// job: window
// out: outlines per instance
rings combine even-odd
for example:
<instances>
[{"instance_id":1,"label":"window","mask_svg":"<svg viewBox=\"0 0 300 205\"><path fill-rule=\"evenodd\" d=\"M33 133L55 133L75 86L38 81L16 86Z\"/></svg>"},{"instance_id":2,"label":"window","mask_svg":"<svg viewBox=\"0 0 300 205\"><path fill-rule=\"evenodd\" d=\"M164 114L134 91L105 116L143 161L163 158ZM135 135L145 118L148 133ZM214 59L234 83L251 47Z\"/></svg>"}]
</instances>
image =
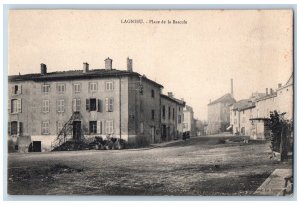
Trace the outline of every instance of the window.
<instances>
[{"instance_id":1,"label":"window","mask_svg":"<svg viewBox=\"0 0 300 205\"><path fill-rule=\"evenodd\" d=\"M93 82L90 82L89 85L89 91L92 92L96 92L97 90L97 83Z\"/></svg>"},{"instance_id":2,"label":"window","mask_svg":"<svg viewBox=\"0 0 300 205\"><path fill-rule=\"evenodd\" d=\"M97 121L90 121L89 124L89 133L92 134L96 134L97 132Z\"/></svg>"},{"instance_id":3,"label":"window","mask_svg":"<svg viewBox=\"0 0 300 205\"><path fill-rule=\"evenodd\" d=\"M90 101L90 111L96 111L97 109L96 99L95 98L91 98Z\"/></svg>"},{"instance_id":4,"label":"window","mask_svg":"<svg viewBox=\"0 0 300 205\"><path fill-rule=\"evenodd\" d=\"M140 124L140 133L144 133L144 123L142 121Z\"/></svg>"},{"instance_id":5,"label":"window","mask_svg":"<svg viewBox=\"0 0 300 205\"><path fill-rule=\"evenodd\" d=\"M81 89L81 84L77 83L73 84L73 89L74 93L80 93Z\"/></svg>"},{"instance_id":6,"label":"window","mask_svg":"<svg viewBox=\"0 0 300 205\"><path fill-rule=\"evenodd\" d=\"M63 128L64 126L64 125L63 121L57 121L57 134L59 134Z\"/></svg>"},{"instance_id":7,"label":"window","mask_svg":"<svg viewBox=\"0 0 300 205\"><path fill-rule=\"evenodd\" d=\"M22 85L14 85L12 88L12 92L14 95L18 95L22 93Z\"/></svg>"},{"instance_id":8,"label":"window","mask_svg":"<svg viewBox=\"0 0 300 205\"><path fill-rule=\"evenodd\" d=\"M96 98L89 98L91 99L86 99L86 110L89 111L95 111L102 112L102 102L99 98L98 100L98 102Z\"/></svg>"},{"instance_id":9,"label":"window","mask_svg":"<svg viewBox=\"0 0 300 205\"><path fill-rule=\"evenodd\" d=\"M162 110L162 118L165 119L165 105L163 105Z\"/></svg>"},{"instance_id":10,"label":"window","mask_svg":"<svg viewBox=\"0 0 300 205\"><path fill-rule=\"evenodd\" d=\"M10 127L11 132L11 135L17 135L18 133L18 122L16 121L12 121L11 124L11 129Z\"/></svg>"},{"instance_id":11,"label":"window","mask_svg":"<svg viewBox=\"0 0 300 205\"><path fill-rule=\"evenodd\" d=\"M111 81L107 81L109 82L105 82L105 90L110 91L114 89L113 82Z\"/></svg>"},{"instance_id":12,"label":"window","mask_svg":"<svg viewBox=\"0 0 300 205\"><path fill-rule=\"evenodd\" d=\"M64 100L63 99L61 100L57 100L57 112L64 112L65 111L64 104Z\"/></svg>"},{"instance_id":13,"label":"window","mask_svg":"<svg viewBox=\"0 0 300 205\"><path fill-rule=\"evenodd\" d=\"M155 110L151 110L151 119L154 120L155 118Z\"/></svg>"},{"instance_id":14,"label":"window","mask_svg":"<svg viewBox=\"0 0 300 205\"><path fill-rule=\"evenodd\" d=\"M178 122L180 125L181 121L181 115L178 115Z\"/></svg>"},{"instance_id":15,"label":"window","mask_svg":"<svg viewBox=\"0 0 300 205\"><path fill-rule=\"evenodd\" d=\"M57 86L57 93L60 94L64 94L65 92L65 84L61 83L58 83Z\"/></svg>"},{"instance_id":16,"label":"window","mask_svg":"<svg viewBox=\"0 0 300 205\"><path fill-rule=\"evenodd\" d=\"M168 110L168 118L170 121L171 115L171 109L169 105Z\"/></svg>"},{"instance_id":17,"label":"window","mask_svg":"<svg viewBox=\"0 0 300 205\"><path fill-rule=\"evenodd\" d=\"M172 119L175 120L175 109L173 107Z\"/></svg>"},{"instance_id":18,"label":"window","mask_svg":"<svg viewBox=\"0 0 300 205\"><path fill-rule=\"evenodd\" d=\"M106 108L106 112L113 112L113 98L106 98L105 100Z\"/></svg>"},{"instance_id":19,"label":"window","mask_svg":"<svg viewBox=\"0 0 300 205\"><path fill-rule=\"evenodd\" d=\"M41 134L44 135L49 134L49 121L43 121L42 124Z\"/></svg>"},{"instance_id":20,"label":"window","mask_svg":"<svg viewBox=\"0 0 300 205\"><path fill-rule=\"evenodd\" d=\"M11 102L10 106L9 104L9 109L11 109L10 112L14 114L17 113L21 113L22 111L22 100L20 99L12 99Z\"/></svg>"},{"instance_id":21,"label":"window","mask_svg":"<svg viewBox=\"0 0 300 205\"><path fill-rule=\"evenodd\" d=\"M49 100L43 100L42 103L42 112L45 113L49 112L50 110L50 104Z\"/></svg>"},{"instance_id":22,"label":"window","mask_svg":"<svg viewBox=\"0 0 300 205\"><path fill-rule=\"evenodd\" d=\"M44 94L48 94L50 91L50 85L48 84L43 84L42 87L42 93Z\"/></svg>"},{"instance_id":23,"label":"window","mask_svg":"<svg viewBox=\"0 0 300 205\"><path fill-rule=\"evenodd\" d=\"M154 98L155 97L155 93L153 89L151 91L151 97Z\"/></svg>"},{"instance_id":24,"label":"window","mask_svg":"<svg viewBox=\"0 0 300 205\"><path fill-rule=\"evenodd\" d=\"M181 109L180 106L179 108L178 106L180 112Z\"/></svg>"},{"instance_id":25,"label":"window","mask_svg":"<svg viewBox=\"0 0 300 205\"><path fill-rule=\"evenodd\" d=\"M79 99L73 99L72 104L72 108L73 112L77 112L80 111L81 105L81 100Z\"/></svg>"},{"instance_id":26,"label":"window","mask_svg":"<svg viewBox=\"0 0 300 205\"><path fill-rule=\"evenodd\" d=\"M105 124L106 134L112 134L113 132L113 120L107 120Z\"/></svg>"}]
</instances>

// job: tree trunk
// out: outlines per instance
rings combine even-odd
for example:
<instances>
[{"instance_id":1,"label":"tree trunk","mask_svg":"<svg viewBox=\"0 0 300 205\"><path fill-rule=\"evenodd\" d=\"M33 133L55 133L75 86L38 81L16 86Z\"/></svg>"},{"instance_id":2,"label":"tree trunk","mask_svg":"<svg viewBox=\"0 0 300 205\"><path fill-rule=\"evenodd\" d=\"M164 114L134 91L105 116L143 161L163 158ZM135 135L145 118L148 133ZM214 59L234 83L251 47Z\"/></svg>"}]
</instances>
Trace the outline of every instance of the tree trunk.
<instances>
[{"instance_id":1,"label":"tree trunk","mask_svg":"<svg viewBox=\"0 0 300 205\"><path fill-rule=\"evenodd\" d=\"M288 128L286 124L284 123L282 126L281 137L280 150L281 162L286 161L287 159L288 152L287 147L288 149L287 145L288 146L287 140Z\"/></svg>"}]
</instances>

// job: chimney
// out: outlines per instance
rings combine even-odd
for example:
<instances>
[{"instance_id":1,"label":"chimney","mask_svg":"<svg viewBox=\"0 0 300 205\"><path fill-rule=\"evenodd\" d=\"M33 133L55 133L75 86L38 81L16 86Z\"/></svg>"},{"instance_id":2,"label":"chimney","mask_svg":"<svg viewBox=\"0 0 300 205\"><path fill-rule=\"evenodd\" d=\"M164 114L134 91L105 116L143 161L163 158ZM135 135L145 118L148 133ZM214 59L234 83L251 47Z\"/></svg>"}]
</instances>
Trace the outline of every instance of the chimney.
<instances>
[{"instance_id":1,"label":"chimney","mask_svg":"<svg viewBox=\"0 0 300 205\"><path fill-rule=\"evenodd\" d=\"M278 88L281 88L282 84L280 82L278 85Z\"/></svg>"},{"instance_id":2,"label":"chimney","mask_svg":"<svg viewBox=\"0 0 300 205\"><path fill-rule=\"evenodd\" d=\"M274 94L273 93L273 89L271 87L270 89L270 95Z\"/></svg>"},{"instance_id":3,"label":"chimney","mask_svg":"<svg viewBox=\"0 0 300 205\"><path fill-rule=\"evenodd\" d=\"M46 64L42 63L41 64L41 75L43 75L47 74L47 68Z\"/></svg>"},{"instance_id":4,"label":"chimney","mask_svg":"<svg viewBox=\"0 0 300 205\"><path fill-rule=\"evenodd\" d=\"M233 79L231 79L231 95L233 98Z\"/></svg>"},{"instance_id":5,"label":"chimney","mask_svg":"<svg viewBox=\"0 0 300 205\"><path fill-rule=\"evenodd\" d=\"M168 96L171 97L173 97L173 93L172 92L168 92Z\"/></svg>"},{"instance_id":6,"label":"chimney","mask_svg":"<svg viewBox=\"0 0 300 205\"><path fill-rule=\"evenodd\" d=\"M89 64L86 62L84 62L83 65L83 73L87 73L89 70Z\"/></svg>"},{"instance_id":7,"label":"chimney","mask_svg":"<svg viewBox=\"0 0 300 205\"><path fill-rule=\"evenodd\" d=\"M112 59L110 59L109 56L106 60L105 58L105 69L107 70L111 70L112 68Z\"/></svg>"},{"instance_id":8,"label":"chimney","mask_svg":"<svg viewBox=\"0 0 300 205\"><path fill-rule=\"evenodd\" d=\"M132 58L131 60L128 56L127 59L127 70L128 72L132 72L133 71L132 66Z\"/></svg>"},{"instance_id":9,"label":"chimney","mask_svg":"<svg viewBox=\"0 0 300 205\"><path fill-rule=\"evenodd\" d=\"M268 95L268 88L266 88L266 95Z\"/></svg>"}]
</instances>

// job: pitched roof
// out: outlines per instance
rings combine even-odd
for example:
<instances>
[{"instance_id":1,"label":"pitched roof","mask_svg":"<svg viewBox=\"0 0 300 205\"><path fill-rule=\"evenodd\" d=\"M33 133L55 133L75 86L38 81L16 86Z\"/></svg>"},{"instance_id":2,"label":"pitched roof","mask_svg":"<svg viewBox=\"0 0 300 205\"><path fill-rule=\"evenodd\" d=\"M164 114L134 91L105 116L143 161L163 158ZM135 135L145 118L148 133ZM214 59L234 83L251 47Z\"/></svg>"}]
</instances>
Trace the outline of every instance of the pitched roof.
<instances>
[{"instance_id":1,"label":"pitched roof","mask_svg":"<svg viewBox=\"0 0 300 205\"><path fill-rule=\"evenodd\" d=\"M180 100L173 97L171 97L167 95L161 94L161 97L164 98L165 98L174 102L181 105L185 106L185 101Z\"/></svg>"},{"instance_id":2,"label":"pitched roof","mask_svg":"<svg viewBox=\"0 0 300 205\"><path fill-rule=\"evenodd\" d=\"M293 73L292 73L285 85L284 85L281 87L276 90L279 90L283 89L291 85L293 85Z\"/></svg>"},{"instance_id":3,"label":"pitched roof","mask_svg":"<svg viewBox=\"0 0 300 205\"><path fill-rule=\"evenodd\" d=\"M103 78L111 77L130 76L142 77L142 79L154 84L162 88L164 87L160 84L147 78L147 77L136 72L133 72L125 70L121 70L113 69L109 70L105 69L94 69L84 73L83 70L74 70L62 71L50 72L44 75L39 73L26 74L22 75L13 75L8 77L9 82L20 81L56 81L61 80L82 79Z\"/></svg>"},{"instance_id":4,"label":"pitched roof","mask_svg":"<svg viewBox=\"0 0 300 205\"><path fill-rule=\"evenodd\" d=\"M248 109L256 107L255 106L255 102L250 101L252 100L246 99L242 99L244 100L241 100L233 104L233 110L241 111L244 110Z\"/></svg>"},{"instance_id":5,"label":"pitched roof","mask_svg":"<svg viewBox=\"0 0 300 205\"><path fill-rule=\"evenodd\" d=\"M230 93L228 93L224 95L216 100L209 103L208 105L212 105L218 103L223 103L232 104L236 102L236 101L232 96Z\"/></svg>"}]
</instances>

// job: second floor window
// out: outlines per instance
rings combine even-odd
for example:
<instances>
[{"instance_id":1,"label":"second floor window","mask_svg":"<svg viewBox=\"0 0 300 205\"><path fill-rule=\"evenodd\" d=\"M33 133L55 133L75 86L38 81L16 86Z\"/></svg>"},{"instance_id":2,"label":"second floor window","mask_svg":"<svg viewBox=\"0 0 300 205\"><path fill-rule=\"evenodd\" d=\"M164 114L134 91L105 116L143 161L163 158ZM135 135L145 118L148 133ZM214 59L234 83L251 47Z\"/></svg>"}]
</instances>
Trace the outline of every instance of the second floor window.
<instances>
[{"instance_id":1,"label":"second floor window","mask_svg":"<svg viewBox=\"0 0 300 205\"><path fill-rule=\"evenodd\" d=\"M74 93L80 93L81 91L81 84L77 83L73 84L73 89Z\"/></svg>"},{"instance_id":2,"label":"second floor window","mask_svg":"<svg viewBox=\"0 0 300 205\"><path fill-rule=\"evenodd\" d=\"M162 110L162 118L165 119L165 105L163 105Z\"/></svg>"},{"instance_id":3,"label":"second floor window","mask_svg":"<svg viewBox=\"0 0 300 205\"><path fill-rule=\"evenodd\" d=\"M153 89L151 91L151 97L154 98L155 97L155 93Z\"/></svg>"},{"instance_id":4,"label":"second floor window","mask_svg":"<svg viewBox=\"0 0 300 205\"><path fill-rule=\"evenodd\" d=\"M105 88L108 92L109 91L114 89L113 82L111 81L107 81L109 82L105 82Z\"/></svg>"},{"instance_id":5,"label":"second floor window","mask_svg":"<svg viewBox=\"0 0 300 205\"><path fill-rule=\"evenodd\" d=\"M50 85L48 84L43 84L42 87L42 93L44 94L48 94L50 91Z\"/></svg>"},{"instance_id":6,"label":"second floor window","mask_svg":"<svg viewBox=\"0 0 300 205\"><path fill-rule=\"evenodd\" d=\"M22 94L22 85L14 85L12 88L12 92L15 96L16 95Z\"/></svg>"},{"instance_id":7,"label":"second floor window","mask_svg":"<svg viewBox=\"0 0 300 205\"><path fill-rule=\"evenodd\" d=\"M178 115L178 123L181 124L181 115Z\"/></svg>"},{"instance_id":8,"label":"second floor window","mask_svg":"<svg viewBox=\"0 0 300 205\"><path fill-rule=\"evenodd\" d=\"M50 104L49 100L43 100L42 103L42 112L45 113L49 112L50 110Z\"/></svg>"},{"instance_id":9,"label":"second floor window","mask_svg":"<svg viewBox=\"0 0 300 205\"><path fill-rule=\"evenodd\" d=\"M64 112L65 110L64 103L65 105L64 100L58 100L57 103L57 112Z\"/></svg>"},{"instance_id":10,"label":"second floor window","mask_svg":"<svg viewBox=\"0 0 300 205\"><path fill-rule=\"evenodd\" d=\"M97 90L97 83L93 82L90 82L89 85L89 91L92 92L96 92Z\"/></svg>"},{"instance_id":11,"label":"second floor window","mask_svg":"<svg viewBox=\"0 0 300 205\"><path fill-rule=\"evenodd\" d=\"M171 117L171 109L172 108L168 107L168 117L169 121Z\"/></svg>"},{"instance_id":12,"label":"second floor window","mask_svg":"<svg viewBox=\"0 0 300 205\"><path fill-rule=\"evenodd\" d=\"M57 84L57 93L60 94L64 94L65 92L65 84L61 83Z\"/></svg>"}]
</instances>

